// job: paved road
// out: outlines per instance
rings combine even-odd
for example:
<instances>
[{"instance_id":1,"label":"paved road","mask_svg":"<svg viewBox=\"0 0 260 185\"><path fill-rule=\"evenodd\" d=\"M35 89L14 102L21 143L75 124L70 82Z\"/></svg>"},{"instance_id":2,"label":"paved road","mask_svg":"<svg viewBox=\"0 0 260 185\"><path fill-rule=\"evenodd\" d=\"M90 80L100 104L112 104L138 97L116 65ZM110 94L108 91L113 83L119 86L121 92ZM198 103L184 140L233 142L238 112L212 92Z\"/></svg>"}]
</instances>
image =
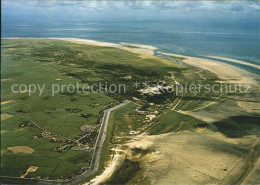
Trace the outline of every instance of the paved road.
<instances>
[{"instance_id":1,"label":"paved road","mask_svg":"<svg viewBox=\"0 0 260 185\"><path fill-rule=\"evenodd\" d=\"M125 105L130 103L130 101L126 101L126 102L120 104L116 106L106 110L104 113L102 124L100 130L95 144L95 148L93 154L90 166L90 171L92 170L96 172L98 169L100 161L101 154L103 146L106 136L107 131L107 127L111 111L115 110Z\"/></svg>"},{"instance_id":2,"label":"paved road","mask_svg":"<svg viewBox=\"0 0 260 185\"><path fill-rule=\"evenodd\" d=\"M105 110L102 121L99 133L95 144L94 151L92 155L92 159L90 165L90 170L85 172L71 180L70 182L77 183L75 182L79 182L83 180L96 172L97 172L100 162L101 155L103 146L106 136L108 123L111 112L121 107L130 103L130 101L126 101L114 107Z\"/></svg>"},{"instance_id":3,"label":"paved road","mask_svg":"<svg viewBox=\"0 0 260 185\"><path fill-rule=\"evenodd\" d=\"M75 177L74 178L67 181L45 180L43 179L21 178L19 177L9 177L1 176L7 178L24 180L33 181L37 181L41 184L73 184L81 181L88 177L96 172L97 172L100 162L101 155L103 146L106 136L108 123L111 112L117 109L130 103L130 101L126 101L122 103L106 110L105 111L103 117L103 118L100 129L95 145L91 161L90 166L88 171L86 171L80 175Z\"/></svg>"}]
</instances>

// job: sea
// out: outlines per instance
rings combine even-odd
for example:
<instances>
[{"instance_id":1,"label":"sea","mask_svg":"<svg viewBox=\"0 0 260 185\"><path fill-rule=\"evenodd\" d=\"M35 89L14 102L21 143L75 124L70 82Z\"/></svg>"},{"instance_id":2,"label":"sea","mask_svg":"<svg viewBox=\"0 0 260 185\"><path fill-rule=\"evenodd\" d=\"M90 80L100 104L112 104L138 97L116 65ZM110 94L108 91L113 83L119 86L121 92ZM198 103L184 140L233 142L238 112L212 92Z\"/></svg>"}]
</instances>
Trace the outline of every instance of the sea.
<instances>
[{"instance_id":1,"label":"sea","mask_svg":"<svg viewBox=\"0 0 260 185\"><path fill-rule=\"evenodd\" d=\"M260 8L260 4L259 0L249 5L247 1L239 4L227 1L221 2L199 2L177 2L157 1L153 2L145 1L138 2L132 1L120 2L122 1L60 1L14 0L14 1L2 0L2 18L1 38L15 37L38 38L59 37L78 38L95 40L116 43L124 42L151 45L157 47L158 51L183 55L204 57L209 56L216 56L232 58L260 65Z\"/></svg>"}]
</instances>

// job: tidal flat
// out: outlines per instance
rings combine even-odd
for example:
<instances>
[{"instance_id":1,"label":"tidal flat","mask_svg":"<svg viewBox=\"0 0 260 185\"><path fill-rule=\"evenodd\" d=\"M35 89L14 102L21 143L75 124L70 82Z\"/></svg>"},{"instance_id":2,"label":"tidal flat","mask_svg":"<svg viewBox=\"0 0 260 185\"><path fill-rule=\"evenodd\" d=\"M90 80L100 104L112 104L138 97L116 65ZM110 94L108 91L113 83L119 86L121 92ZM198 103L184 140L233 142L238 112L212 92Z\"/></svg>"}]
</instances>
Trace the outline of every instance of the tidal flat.
<instances>
[{"instance_id":1,"label":"tidal flat","mask_svg":"<svg viewBox=\"0 0 260 185\"><path fill-rule=\"evenodd\" d=\"M172 59L154 56L155 47L140 45L103 43L85 40L52 38L54 39L3 39L1 46L2 50L1 97L1 174L6 182L26 182L26 178L42 181L46 180L63 181L69 180L89 170L94 146L101 124L103 114L105 110L127 100L132 101L128 105L112 112L109 121L105 142L102 151L99 170L94 174L80 183L109 184L115 182L121 184L132 184L155 183L159 184L200 183L246 183L259 182L256 167L259 155L260 110L259 105L259 75L244 70L227 64L223 66L215 61L172 54ZM196 92L176 93L176 89L165 91L176 84L185 84L200 83L212 85L223 83L230 85L238 83L251 86L251 93L221 93L220 85L216 86L218 92ZM85 93L72 93L67 89L52 96L52 84L92 84L100 82L110 84L124 84L126 88L126 93L92 92L88 89ZM28 91L17 93L12 92L12 84L36 84L45 85L45 89L40 96L36 93L28 95ZM154 91L153 88L158 88L158 82L168 85L161 85L159 91ZM181 65L175 61L175 57L183 63L189 65ZM154 87L147 87L147 83Z\"/></svg>"}]
</instances>

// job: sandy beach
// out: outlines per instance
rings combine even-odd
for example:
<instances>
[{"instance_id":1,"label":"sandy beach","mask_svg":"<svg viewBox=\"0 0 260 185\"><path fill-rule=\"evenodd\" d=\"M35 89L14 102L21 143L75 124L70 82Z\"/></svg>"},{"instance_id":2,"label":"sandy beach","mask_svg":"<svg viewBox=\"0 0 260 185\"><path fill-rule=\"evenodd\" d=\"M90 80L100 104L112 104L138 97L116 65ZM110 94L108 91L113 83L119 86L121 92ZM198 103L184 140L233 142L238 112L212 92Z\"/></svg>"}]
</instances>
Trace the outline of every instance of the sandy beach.
<instances>
[{"instance_id":1,"label":"sandy beach","mask_svg":"<svg viewBox=\"0 0 260 185\"><path fill-rule=\"evenodd\" d=\"M259 84L255 81L258 77L252 73L238 67L227 64L213 60L187 56L170 53L165 53L157 52L169 56L175 56L184 58L182 62L190 66L210 71L215 74L226 83L238 83L246 85L253 85L258 86ZM119 44L115 43L103 42L91 40L74 38L49 38L52 39L68 41L76 43L83 44L93 45L107 47L112 47L126 50L144 55L154 55L154 52L157 48L153 46L139 44L127 43L123 42ZM210 57L218 59L226 60L235 63L237 63L260 69L260 66L246 62L228 58L214 56L210 56Z\"/></svg>"},{"instance_id":2,"label":"sandy beach","mask_svg":"<svg viewBox=\"0 0 260 185\"><path fill-rule=\"evenodd\" d=\"M255 79L259 78L256 75L238 67L220 62L208 59L199 58L180 55L169 53L162 53L162 54L175 57L180 57L185 58L181 61L186 65L202 69L203 70L207 70L217 75L223 82L230 83L238 83L250 85L259 86L259 85ZM97 176L88 183L85 184L98 184L104 182L111 177L111 176L118 168L122 163L125 158L131 156L130 150L134 147L143 148L146 142L146 138L153 138L153 139L148 141L149 145L154 145L156 144L153 137L143 136L139 136L143 138L140 142L135 139L129 143L129 147L126 151L118 153L114 157L111 162L105 169L101 175ZM155 47L150 46L127 43L116 44L82 39L60 39L62 40L71 41L76 43L102 46L119 48L120 49L124 49L135 52L148 55L154 55ZM206 169L202 169L205 171L199 173L204 173L210 176L217 172L217 175L213 177L219 181L229 182L229 179L224 180L226 174L222 174L222 168L225 169L226 159L231 160L230 163L231 166L241 165L241 169L246 164L241 162L240 158L234 158L234 156L227 155L220 158L218 162L222 161L221 167L215 169L211 172ZM150 162L154 163L156 160L163 162L160 159L166 152L163 150L159 156L154 155L144 159L144 161L148 166ZM207 180L202 177L198 174L198 176L193 176L189 174L190 179L189 180L190 183L199 182L207 182ZM259 66L242 61L240 61L233 59L229 59L225 58L225 60L231 61L239 63L253 67L259 69ZM195 168L190 171L183 168L185 167L181 167L180 171L187 173L194 173L201 167L199 162ZM220 137L223 142L237 142L234 140L229 140L221 134L217 133L213 134L211 131L212 136L216 135ZM192 157L187 154L183 159L176 159L176 164L180 161L184 162ZM205 158L205 150L202 149L196 158ZM215 159L219 155L215 155L213 151L209 156L207 160ZM167 177L167 182L162 180L160 182L166 183L173 182L174 179ZM242 171L233 171L231 176L236 176ZM159 138L164 138L168 134L164 135L156 136ZM155 167L159 169L161 165L156 163ZM130 48L126 46L135 46L139 48ZM223 57L213 57L219 59L224 59ZM243 102L245 107L247 106L247 102ZM179 152L170 155L179 155ZM181 137L186 137L186 132L183 136ZM242 140L239 142L248 142L243 140ZM198 136L198 142L201 142ZM152 172L152 176L154 175ZM182 182L179 178L180 182Z\"/></svg>"},{"instance_id":3,"label":"sandy beach","mask_svg":"<svg viewBox=\"0 0 260 185\"><path fill-rule=\"evenodd\" d=\"M223 57L213 56L208 56L208 57L216 59L224 60L229 62L241 64L252 67L258 69L260 69L260 66L255 64L250 63L243 61L235 59Z\"/></svg>"},{"instance_id":4,"label":"sandy beach","mask_svg":"<svg viewBox=\"0 0 260 185\"><path fill-rule=\"evenodd\" d=\"M141 54L154 55L154 50L158 49L157 48L152 46L146 45L137 44L129 43L122 42L118 44L116 43L103 42L99 41L85 39L71 38L48 38L51 39L68 41L81 44L85 44L98 46L107 47L112 47L127 50L133 52L135 52Z\"/></svg>"},{"instance_id":5,"label":"sandy beach","mask_svg":"<svg viewBox=\"0 0 260 185\"><path fill-rule=\"evenodd\" d=\"M158 52L158 53L174 57L180 57L185 58L181 61L187 65L209 71L215 74L226 83L238 83L246 85L251 85L258 86L259 84L256 80L258 76L243 69L226 63L220 62L214 60L180 55L172 53L168 53ZM110 47L122 49L141 54L147 56L153 56L154 52L157 48L153 46L131 43L124 43L126 42L116 43L104 42L92 40L75 38L56 38L50 37L52 38L25 38L28 39L49 39L62 40L80 44L95 45L95 46ZM260 69L260 65L252 64L247 62L229 58L213 56L208 57L225 60L235 63L237 63ZM23 38L13 37L15 38L5 38L8 39L25 39Z\"/></svg>"},{"instance_id":6,"label":"sandy beach","mask_svg":"<svg viewBox=\"0 0 260 185\"><path fill-rule=\"evenodd\" d=\"M177 0L159 1L129 1L31 0L2 0L1 59L1 111L1 165L0 184L50 184L66 185L70 184L91 185L220 185L232 184L245 185L260 184L260 20L260 0L236 1L199 1L193 0L181 1Z\"/></svg>"},{"instance_id":7,"label":"sandy beach","mask_svg":"<svg viewBox=\"0 0 260 185\"><path fill-rule=\"evenodd\" d=\"M122 42L118 44L119 43L115 43L105 42L99 41L86 39L72 38L57 38L53 37L45 38L30 38L14 37L11 37L3 39L50 39L67 41L80 44L84 44L96 46L106 47L110 47L122 49L137 53L144 55L154 55L154 50L158 49L157 48L153 46L131 43Z\"/></svg>"},{"instance_id":8,"label":"sandy beach","mask_svg":"<svg viewBox=\"0 0 260 185\"><path fill-rule=\"evenodd\" d=\"M239 83L245 85L252 85L257 86L259 85L255 79L258 79L257 75L256 75L238 67L227 64L213 60L187 56L170 53L166 53L158 52L159 53L170 56L175 56L185 58L181 61L187 65L206 70L207 70L215 74L226 83ZM107 47L112 47L126 50L144 55L154 55L154 52L157 48L153 46L139 44L127 43L123 42L119 44L115 43L103 42L91 40L74 38L49 38L52 39L68 41L76 43L83 44L93 45ZM246 62L228 58L214 56L210 56L210 57L218 59L226 60L235 63L237 63L260 69L260 66Z\"/></svg>"},{"instance_id":9,"label":"sandy beach","mask_svg":"<svg viewBox=\"0 0 260 185\"><path fill-rule=\"evenodd\" d=\"M260 78L258 76L245 70L238 67L227 64L220 62L208 59L200 58L174 54L170 53L166 53L158 52L159 53L170 56L175 57L180 57L184 58L182 62L187 65L205 70L207 70L215 74L222 80L227 83L239 83L245 85L253 85L257 86L259 85L255 79ZM247 62L242 62L244 63L246 63Z\"/></svg>"},{"instance_id":10,"label":"sandy beach","mask_svg":"<svg viewBox=\"0 0 260 185\"><path fill-rule=\"evenodd\" d=\"M143 164L143 174L155 181L161 184L172 184L177 181L172 175L174 172L179 177L178 182L185 183L198 183L200 184L222 182L231 182L231 179L224 179L230 175L234 179L242 173L247 164L242 160L249 160L238 155L234 155L230 149L226 149L226 154L224 155L219 151L209 150L208 147L211 143L205 141L211 140L216 146L223 145L223 143L231 144L237 146L241 143L248 145L253 141L258 140L254 136L241 139L229 139L222 134L204 130L201 130L205 134L203 139L201 136L201 131L192 132L185 131L179 132L177 137L176 133L164 134L153 136L144 135L138 136L125 145L127 148L123 152L119 146L111 161L106 163L105 171L86 184L99 184L106 181L120 166L126 158L136 160ZM160 54L176 57L181 57L184 64L200 69L209 71L217 75L223 82L230 83L239 83L259 87L258 76L238 67L209 59L185 56L169 53L162 53ZM91 40L72 38L45 38L48 39L61 40L75 43L82 44L106 47L110 47L122 49L148 56L154 56L154 52L157 48L152 46L128 43L110 43ZM186 112L180 110L179 113L187 114L210 123L219 120L212 116L206 112ZM249 98L248 102L244 101L239 101L238 106L245 108L247 112L258 113L260 109L256 109L259 103L253 102ZM139 159L131 154L132 148L138 148L144 150L151 148L156 148L156 152L152 152L144 156ZM259 69L258 65L252 64L242 61L227 58L212 56L211 58L221 59L250 66ZM168 169L168 165L177 167L174 169ZM11 99L2 103L6 104L11 103ZM208 164L211 164L212 170L208 170ZM184 144L188 144L186 148L183 148ZM230 167L231 168L227 168L227 160ZM12 39L25 39L23 38L9 38ZM59 77L55 80L61 80ZM182 136L182 140L178 139ZM163 174L166 178L162 178ZM214 115L218 114L216 111ZM186 177L188 180L184 181ZM170 60L168 62L174 62Z\"/></svg>"}]
</instances>

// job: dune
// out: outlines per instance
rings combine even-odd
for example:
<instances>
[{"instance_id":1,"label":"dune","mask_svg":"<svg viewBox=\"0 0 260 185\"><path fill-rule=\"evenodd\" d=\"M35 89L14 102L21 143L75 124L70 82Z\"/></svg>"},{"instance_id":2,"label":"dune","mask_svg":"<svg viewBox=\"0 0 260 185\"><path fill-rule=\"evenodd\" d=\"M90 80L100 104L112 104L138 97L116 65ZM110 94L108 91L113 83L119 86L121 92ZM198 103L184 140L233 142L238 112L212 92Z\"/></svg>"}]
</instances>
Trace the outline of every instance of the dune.
<instances>
[{"instance_id":1,"label":"dune","mask_svg":"<svg viewBox=\"0 0 260 185\"><path fill-rule=\"evenodd\" d=\"M176 133L172 133L157 135L147 135L137 136L130 142L126 144L129 147L120 155L116 155L109 166L102 174L91 181L94 184L105 183L119 168L125 159L139 163L141 168L134 177L127 184L141 184L145 182L145 184L227 184L234 183L241 176L247 165L247 161L251 160L249 155L243 146L249 146L257 140L256 136L252 136L245 138L229 138L218 132L214 132L204 129L203 129L196 132L184 131ZM146 152L138 154L135 149Z\"/></svg>"}]
</instances>

